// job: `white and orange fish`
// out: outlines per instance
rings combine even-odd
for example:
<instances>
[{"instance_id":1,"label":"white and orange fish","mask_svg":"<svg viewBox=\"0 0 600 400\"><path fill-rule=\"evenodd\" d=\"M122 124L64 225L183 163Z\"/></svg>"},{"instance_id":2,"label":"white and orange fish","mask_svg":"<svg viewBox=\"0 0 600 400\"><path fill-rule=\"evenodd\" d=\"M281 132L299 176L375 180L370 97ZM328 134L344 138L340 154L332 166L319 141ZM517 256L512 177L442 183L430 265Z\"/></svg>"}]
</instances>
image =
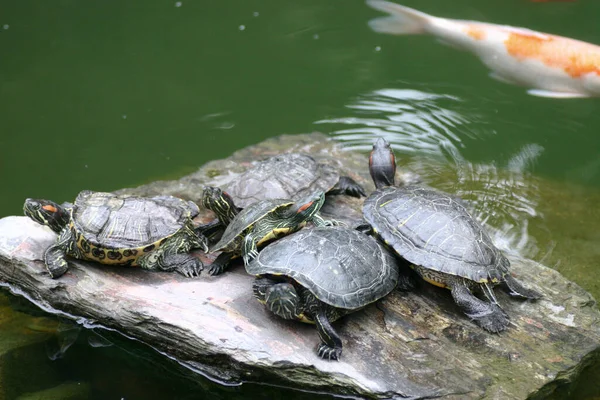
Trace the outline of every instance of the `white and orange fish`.
<instances>
[{"instance_id":1,"label":"white and orange fish","mask_svg":"<svg viewBox=\"0 0 600 400\"><path fill-rule=\"evenodd\" d=\"M529 87L528 93L535 96L561 98L600 97L600 46L576 40L521 28L470 21L439 18L390 2L378 0L366 0L369 7L392 14L369 21L370 27L377 32L399 35L410 34L430 34L451 45L475 53L491 71L490 76L504 82Z\"/></svg>"}]
</instances>

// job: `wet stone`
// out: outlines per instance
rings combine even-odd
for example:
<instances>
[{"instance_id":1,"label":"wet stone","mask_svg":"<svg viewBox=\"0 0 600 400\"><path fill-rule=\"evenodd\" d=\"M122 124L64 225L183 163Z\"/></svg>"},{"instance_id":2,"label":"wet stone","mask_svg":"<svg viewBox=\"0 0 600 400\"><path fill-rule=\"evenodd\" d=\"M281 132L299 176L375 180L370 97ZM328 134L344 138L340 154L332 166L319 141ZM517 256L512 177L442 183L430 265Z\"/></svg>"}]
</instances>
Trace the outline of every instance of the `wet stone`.
<instances>
[{"instance_id":1,"label":"wet stone","mask_svg":"<svg viewBox=\"0 0 600 400\"><path fill-rule=\"evenodd\" d=\"M57 281L48 277L42 261L44 251L56 236L23 216L0 219L0 280L6 283L17 293L24 293L43 308L69 314L124 333L150 345L213 379L230 382L261 382L315 391L368 398L430 398L469 399L542 398L576 379L583 368L598 359L600 343L600 313L592 296L557 272L535 262L510 256L513 275L545 296L537 302L513 300L497 289L497 298L511 318L508 330L500 334L487 333L466 318L452 301L449 291L423 283L411 293L394 292L386 298L334 323L343 341L344 351L340 362L325 362L314 354L319 339L313 326L280 319L271 314L252 297L252 279L238 262L224 275L212 277L205 273L198 279L187 279L175 273L151 273L135 268L113 267L79 261L72 262L69 271ZM259 159L281 152L301 151L333 164L371 191L366 155L343 150L322 134L279 136L239 151L227 159L211 161L194 173L174 181L163 181L120 191L140 195L170 194L198 202L204 185L224 185ZM342 196L329 197L323 211L324 216L356 225L360 220L361 200ZM210 220L212 213L204 211L195 219L198 223ZM197 256L207 264L215 257L198 252ZM414 179L410 174L399 171L401 181Z\"/></svg>"}]
</instances>

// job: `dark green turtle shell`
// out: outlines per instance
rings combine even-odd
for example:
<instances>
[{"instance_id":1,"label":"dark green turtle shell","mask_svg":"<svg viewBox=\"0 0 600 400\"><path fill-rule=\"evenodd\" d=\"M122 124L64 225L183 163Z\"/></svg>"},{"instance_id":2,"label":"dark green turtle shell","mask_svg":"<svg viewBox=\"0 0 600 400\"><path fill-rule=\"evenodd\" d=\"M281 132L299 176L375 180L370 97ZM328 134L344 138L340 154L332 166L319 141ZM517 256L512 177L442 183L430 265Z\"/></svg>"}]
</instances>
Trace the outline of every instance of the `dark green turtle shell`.
<instances>
[{"instance_id":1,"label":"dark green turtle shell","mask_svg":"<svg viewBox=\"0 0 600 400\"><path fill-rule=\"evenodd\" d=\"M260 162L254 167L249 169L227 186L225 190L233 197L237 206L243 208L262 200L269 199L288 199L297 200L317 191L327 192L336 185L340 177L339 171L333 166L317 162L314 158L306 154L298 153L288 153L271 157Z\"/></svg>"},{"instance_id":2,"label":"dark green turtle shell","mask_svg":"<svg viewBox=\"0 0 600 400\"><path fill-rule=\"evenodd\" d=\"M402 257L413 264L436 271L465 278L479 283L502 281L510 265L508 259L499 251L483 228L467 211L463 205L450 195L436 190L413 185L399 188L391 187L376 190L365 201L363 207L364 217L380 237Z\"/></svg>"},{"instance_id":3,"label":"dark green turtle shell","mask_svg":"<svg viewBox=\"0 0 600 400\"><path fill-rule=\"evenodd\" d=\"M395 288L398 282L399 268L396 258L375 239L358 231L343 227L317 227L296 232L265 247L259 254L245 269L249 274L257 276L269 274L289 277L308 289L321 301L337 308L352 310L360 308L385 296Z\"/></svg>"},{"instance_id":4,"label":"dark green turtle shell","mask_svg":"<svg viewBox=\"0 0 600 400\"><path fill-rule=\"evenodd\" d=\"M86 239L89 244L99 247L117 249L128 249L142 247L159 242L163 239L172 236L180 230L198 214L199 210L196 204L192 202L169 196L146 197L120 196L110 193L83 191L78 195L71 212L72 217L71 226L75 233Z\"/></svg>"},{"instance_id":5,"label":"dark green turtle shell","mask_svg":"<svg viewBox=\"0 0 600 400\"><path fill-rule=\"evenodd\" d=\"M255 203L244 209L238 214L236 216L227 227L220 240L211 250L211 252L220 251L226 248L243 234L246 230L252 226L258 221L280 208L290 205L294 203L292 200L275 199L271 200L265 200Z\"/></svg>"}]
</instances>

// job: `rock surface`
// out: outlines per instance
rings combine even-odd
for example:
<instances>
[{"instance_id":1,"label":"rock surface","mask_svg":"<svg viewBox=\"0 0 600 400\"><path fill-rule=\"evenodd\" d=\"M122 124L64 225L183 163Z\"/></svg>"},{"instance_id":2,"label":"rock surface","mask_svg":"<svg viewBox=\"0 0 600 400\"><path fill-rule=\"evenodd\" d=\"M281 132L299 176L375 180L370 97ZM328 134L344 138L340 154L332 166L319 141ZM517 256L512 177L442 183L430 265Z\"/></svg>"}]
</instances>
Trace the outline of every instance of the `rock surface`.
<instances>
[{"instance_id":1,"label":"rock surface","mask_svg":"<svg viewBox=\"0 0 600 400\"><path fill-rule=\"evenodd\" d=\"M263 382L321 392L370 398L543 398L557 387L575 379L582 368L598 356L600 345L600 315L595 301L588 293L553 270L531 261L511 257L513 275L545 296L537 302L515 301L497 289L498 299L512 319L509 329L500 335L488 334L466 318L452 301L449 291L424 284L411 293L394 292L384 299L335 323L345 345L341 362L321 361L315 354L318 337L314 327L297 322L281 320L271 314L252 297L251 279L239 264L220 277L202 276L196 279L187 279L177 274L146 272L135 268L111 267L79 261L72 262L69 271L58 280L49 279L41 260L44 251L56 238L56 234L24 217L8 217L0 220L0 279L18 294L24 294L42 308L116 330L146 343L206 375L223 382ZM195 173L176 181L158 182L121 192L145 195L170 194L197 201L201 195L203 185L223 185L249 166L253 160L284 151L303 151L335 162L370 191L374 188L369 181L366 155L346 152L321 134L277 137L235 153L228 159L209 162ZM353 224L359 220L362 201L344 196L328 197L323 214ZM197 219L198 223L212 220L212 214L206 210ZM196 253L207 265L212 261L204 253Z\"/></svg>"}]
</instances>

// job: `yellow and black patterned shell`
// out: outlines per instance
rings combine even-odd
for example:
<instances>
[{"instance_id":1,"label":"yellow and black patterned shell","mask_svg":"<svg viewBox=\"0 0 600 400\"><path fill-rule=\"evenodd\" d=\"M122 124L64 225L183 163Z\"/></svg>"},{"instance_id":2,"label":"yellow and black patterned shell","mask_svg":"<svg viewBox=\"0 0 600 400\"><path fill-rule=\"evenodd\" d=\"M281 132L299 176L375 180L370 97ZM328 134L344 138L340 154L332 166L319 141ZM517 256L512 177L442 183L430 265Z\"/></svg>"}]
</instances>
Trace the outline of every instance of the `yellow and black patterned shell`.
<instances>
[{"instance_id":1,"label":"yellow and black patterned shell","mask_svg":"<svg viewBox=\"0 0 600 400\"><path fill-rule=\"evenodd\" d=\"M509 261L497 248L483 228L454 197L433 189L417 186L387 187L375 191L366 199L363 208L364 217L380 237L402 257L413 264L443 273L458 276L482 283L489 281L501 281L504 275L508 273Z\"/></svg>"},{"instance_id":2,"label":"yellow and black patterned shell","mask_svg":"<svg viewBox=\"0 0 600 400\"><path fill-rule=\"evenodd\" d=\"M249 274L257 276L270 274L290 277L309 290L321 301L335 307L350 310L355 310L380 299L392 291L398 285L399 267L395 256L375 239L353 229L342 227L318 227L297 232L266 246L245 269Z\"/></svg>"},{"instance_id":3,"label":"yellow and black patterned shell","mask_svg":"<svg viewBox=\"0 0 600 400\"><path fill-rule=\"evenodd\" d=\"M199 210L195 203L169 196L146 197L120 196L110 193L83 191L78 195L71 212L72 217L70 226L76 238L78 247L82 250L86 258L99 261L106 264L115 264L134 263L141 253L148 252L159 246L168 238L178 232L198 214Z\"/></svg>"},{"instance_id":4,"label":"yellow and black patterned shell","mask_svg":"<svg viewBox=\"0 0 600 400\"><path fill-rule=\"evenodd\" d=\"M317 191L327 192L333 188L339 180L340 174L338 170L330 165L318 162L312 157L306 154L298 153L289 153L274 156L260 162L241 175L227 186L226 190L233 198L237 206L243 208L259 201L270 199L288 199L297 200Z\"/></svg>"}]
</instances>

